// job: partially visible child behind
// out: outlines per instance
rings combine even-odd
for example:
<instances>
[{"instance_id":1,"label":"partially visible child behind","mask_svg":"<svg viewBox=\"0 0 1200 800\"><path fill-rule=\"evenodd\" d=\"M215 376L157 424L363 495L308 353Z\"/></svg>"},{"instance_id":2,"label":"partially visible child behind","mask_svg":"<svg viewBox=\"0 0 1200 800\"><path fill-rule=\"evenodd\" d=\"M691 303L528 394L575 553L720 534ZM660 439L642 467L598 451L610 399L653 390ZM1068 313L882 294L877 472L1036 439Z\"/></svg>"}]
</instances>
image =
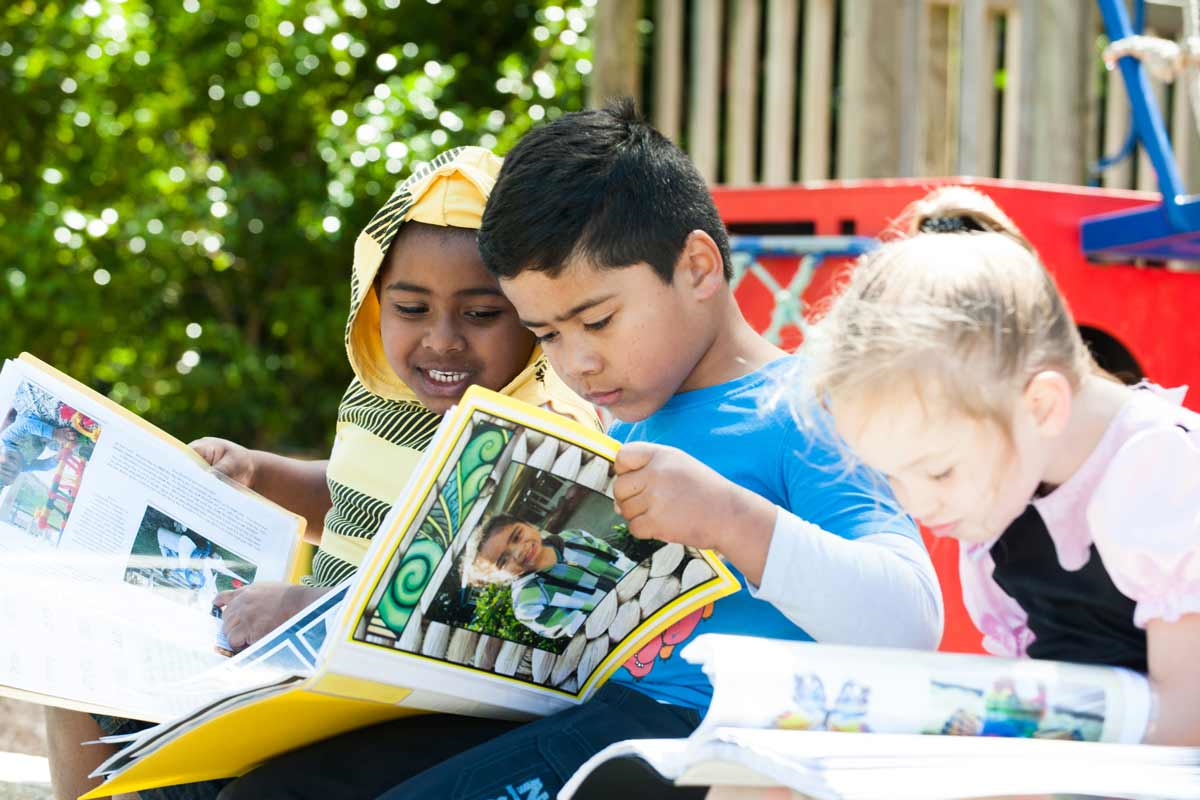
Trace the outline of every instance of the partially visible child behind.
<instances>
[{"instance_id":1,"label":"partially visible child behind","mask_svg":"<svg viewBox=\"0 0 1200 800\"><path fill-rule=\"evenodd\" d=\"M474 383L547 408L597 428L595 412L559 380L478 256L474 237L501 161L485 148L465 147L445 152L401 184L356 240L350 307L346 332L347 354L356 375L339 404L334 448L328 461L303 461L245 448L223 439L204 438L191 445L215 468L307 519L311 530L323 531L311 574L302 586L264 582L218 595L217 604L224 607L225 634L237 649L249 645L354 572L446 410ZM113 750L102 746L79 747L79 743L106 734L135 730L142 724L49 708L47 716L55 790L59 798L74 798L96 784L85 776ZM372 784L372 762L390 765L395 756L385 750L359 754L353 769L341 771L342 785L364 795L384 789L389 783ZM172 800L215 797L221 784L210 782L141 793ZM496 734L498 723L469 721L457 728L453 717L438 722L469 743Z\"/></svg>"},{"instance_id":2,"label":"partially visible child behind","mask_svg":"<svg viewBox=\"0 0 1200 800\"><path fill-rule=\"evenodd\" d=\"M1145 734L1145 742L1200 746L1200 673L1194 665L1200 642L1200 415L1181 407L1185 389L1122 385L1096 367L1060 293L1024 237L989 199L969 189L937 191L910 210L911 234L864 257L826 315L809 333L804 349L812 361L804 380L833 413L837 429L860 461L886 475L901 505L935 534L961 540L963 598L991 653L1126 667L1147 673L1158 698L1158 715Z\"/></svg>"}]
</instances>

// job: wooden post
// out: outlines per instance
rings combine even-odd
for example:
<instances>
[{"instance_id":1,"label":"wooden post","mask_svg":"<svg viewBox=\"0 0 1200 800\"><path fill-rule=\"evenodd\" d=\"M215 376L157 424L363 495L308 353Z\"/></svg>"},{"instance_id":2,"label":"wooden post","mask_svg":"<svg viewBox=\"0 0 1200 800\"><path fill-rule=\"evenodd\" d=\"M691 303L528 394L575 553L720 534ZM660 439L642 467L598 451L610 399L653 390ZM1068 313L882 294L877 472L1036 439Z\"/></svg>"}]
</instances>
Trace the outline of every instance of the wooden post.
<instances>
[{"instance_id":1,"label":"wooden post","mask_svg":"<svg viewBox=\"0 0 1200 800\"><path fill-rule=\"evenodd\" d=\"M1032 92L1032 102L1024 106L1032 111L1022 122L1022 153L1019 157L1018 178L1077 184L1086 179L1086 122L1089 111L1088 79L1094 66L1095 8L1093 4L1069 0L1038 0L1035 13L1030 13L1030 0L1022 0L1023 46L1035 42L1024 54L1021 66L1029 68L1021 90Z\"/></svg>"},{"instance_id":2,"label":"wooden post","mask_svg":"<svg viewBox=\"0 0 1200 800\"><path fill-rule=\"evenodd\" d=\"M683 18L683 0L656 0L654 76L654 125L664 136L679 144L682 120L683 52L684 23Z\"/></svg>"},{"instance_id":3,"label":"wooden post","mask_svg":"<svg viewBox=\"0 0 1200 800\"><path fill-rule=\"evenodd\" d=\"M1159 191L1158 178L1151 162L1144 149L1139 146L1137 152L1137 167L1136 188L1145 191ZM1155 101L1164 117L1167 113L1167 88L1165 84L1156 80L1151 80L1150 85ZM1172 128L1169 120L1164 119L1164 125L1173 143ZM1148 31L1147 35L1155 36L1159 34ZM1180 175L1184 174L1180 169Z\"/></svg>"},{"instance_id":4,"label":"wooden post","mask_svg":"<svg viewBox=\"0 0 1200 800\"><path fill-rule=\"evenodd\" d=\"M605 0L597 6L593 22L594 64L588 96L590 106L601 106L612 97L629 96L640 101L641 78L639 40L637 22L641 4L639 0Z\"/></svg>"},{"instance_id":5,"label":"wooden post","mask_svg":"<svg viewBox=\"0 0 1200 800\"><path fill-rule=\"evenodd\" d=\"M765 69L765 99L761 135L763 158L763 183L776 185L790 183L793 179L793 154L792 143L796 117L794 96L795 90L797 55L795 47L799 14L798 0L769 0L767 7L766 29L767 33Z\"/></svg>"},{"instance_id":6,"label":"wooden post","mask_svg":"<svg viewBox=\"0 0 1200 800\"><path fill-rule=\"evenodd\" d=\"M955 171L961 175L980 175L983 171L984 157L981 124L985 110L991 110L991 100L987 75L992 65L986 61L987 55L988 10L984 0L961 0L959 7L959 54L957 141Z\"/></svg>"},{"instance_id":7,"label":"wooden post","mask_svg":"<svg viewBox=\"0 0 1200 800\"><path fill-rule=\"evenodd\" d=\"M926 85L931 57L929 51L930 11L925 0L904 0L900 10L902 22L899 27L898 117L898 159L896 174L902 176L914 176L924 174L922 152L923 139L929 126L924 112L922 87Z\"/></svg>"},{"instance_id":8,"label":"wooden post","mask_svg":"<svg viewBox=\"0 0 1200 800\"><path fill-rule=\"evenodd\" d=\"M727 64L727 81L725 154L726 174L724 183L735 185L749 185L755 182L756 150L756 130L762 127L765 134L771 132L771 125L760 126L758 116L758 68L760 60L759 43L760 17L758 0L731 0L731 26ZM791 117L789 102L787 118L790 123ZM791 143L790 128L786 140ZM790 154L790 146L784 151Z\"/></svg>"},{"instance_id":9,"label":"wooden post","mask_svg":"<svg viewBox=\"0 0 1200 800\"><path fill-rule=\"evenodd\" d=\"M801 181L822 180L830 177L831 96L833 68L834 0L805 0L803 65L801 93L802 97L800 115L799 172ZM790 4L774 1L768 19L768 24L775 26L775 6L781 6L785 10ZM772 171L768 170L764 177L766 182L773 181ZM769 135L769 131L764 130L764 137Z\"/></svg>"},{"instance_id":10,"label":"wooden post","mask_svg":"<svg viewBox=\"0 0 1200 800\"><path fill-rule=\"evenodd\" d=\"M957 141L957 98L955 90L959 82L956 73L957 60L951 57L951 53L957 46L958 39L954 22L956 10L948 4L932 4L924 10L925 22L921 39L925 53L925 63L918 82L920 117L925 120L920 139L921 148L914 175L949 175L955 171L954 148Z\"/></svg>"},{"instance_id":11,"label":"wooden post","mask_svg":"<svg viewBox=\"0 0 1200 800\"><path fill-rule=\"evenodd\" d=\"M706 0L693 7L692 42L693 63L690 67L691 76L687 132L688 152L703 178L711 184L717 180L719 116L720 66L722 60L721 35L723 4L721 0Z\"/></svg>"},{"instance_id":12,"label":"wooden post","mask_svg":"<svg viewBox=\"0 0 1200 800\"><path fill-rule=\"evenodd\" d=\"M1105 106L1104 157L1114 156L1121 148L1132 129L1131 109L1121 75L1117 70L1106 73L1107 91ZM1101 176L1102 186L1109 188L1132 188L1132 167L1135 153L1105 171Z\"/></svg>"},{"instance_id":13,"label":"wooden post","mask_svg":"<svg viewBox=\"0 0 1200 800\"><path fill-rule=\"evenodd\" d=\"M1189 95L1189 86L1198 79L1192 70L1187 70L1177 79L1173 89L1174 94L1171 137L1178 168L1186 189L1190 194L1200 193L1200 136L1197 129L1197 122Z\"/></svg>"},{"instance_id":14,"label":"wooden post","mask_svg":"<svg viewBox=\"0 0 1200 800\"><path fill-rule=\"evenodd\" d=\"M900 157L897 127L905 117L914 116L915 109L901 109L899 101L901 93L894 65L900 62L901 35L905 3L880 3L873 0L844 0L841 50L842 80L839 115L837 176L841 178L866 178L895 176L899 171Z\"/></svg>"}]
</instances>

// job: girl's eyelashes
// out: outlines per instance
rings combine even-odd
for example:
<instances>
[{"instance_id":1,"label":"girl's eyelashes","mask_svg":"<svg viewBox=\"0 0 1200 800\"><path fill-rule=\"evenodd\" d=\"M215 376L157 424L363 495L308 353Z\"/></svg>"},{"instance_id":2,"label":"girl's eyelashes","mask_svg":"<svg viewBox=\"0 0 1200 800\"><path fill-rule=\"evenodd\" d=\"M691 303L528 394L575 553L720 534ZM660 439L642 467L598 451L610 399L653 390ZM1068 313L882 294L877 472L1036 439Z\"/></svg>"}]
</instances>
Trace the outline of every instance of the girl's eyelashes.
<instances>
[{"instance_id":1,"label":"girl's eyelashes","mask_svg":"<svg viewBox=\"0 0 1200 800\"><path fill-rule=\"evenodd\" d=\"M545 344L553 341L557 336L557 332L548 332L544 334L535 334L535 340L540 344Z\"/></svg>"},{"instance_id":2,"label":"girl's eyelashes","mask_svg":"<svg viewBox=\"0 0 1200 800\"><path fill-rule=\"evenodd\" d=\"M489 321L498 317L505 312L501 309L473 309L465 312L464 315L469 319L476 321Z\"/></svg>"},{"instance_id":3,"label":"girl's eyelashes","mask_svg":"<svg viewBox=\"0 0 1200 800\"><path fill-rule=\"evenodd\" d=\"M950 467L939 473L930 475L930 480L937 482L943 481L949 479L953 473L954 467Z\"/></svg>"},{"instance_id":4,"label":"girl's eyelashes","mask_svg":"<svg viewBox=\"0 0 1200 800\"><path fill-rule=\"evenodd\" d=\"M427 308L422 305L415 305L393 304L393 308L399 313L406 315L418 315L426 312Z\"/></svg>"}]
</instances>

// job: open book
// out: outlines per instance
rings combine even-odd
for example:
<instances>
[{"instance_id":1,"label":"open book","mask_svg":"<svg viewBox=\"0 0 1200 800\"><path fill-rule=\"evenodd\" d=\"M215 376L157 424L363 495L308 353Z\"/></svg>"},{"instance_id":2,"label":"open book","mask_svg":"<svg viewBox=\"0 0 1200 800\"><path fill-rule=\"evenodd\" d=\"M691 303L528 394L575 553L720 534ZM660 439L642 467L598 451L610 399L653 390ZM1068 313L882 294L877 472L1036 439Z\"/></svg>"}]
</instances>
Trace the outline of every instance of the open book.
<instances>
[{"instance_id":1,"label":"open book","mask_svg":"<svg viewBox=\"0 0 1200 800\"><path fill-rule=\"evenodd\" d=\"M672 796L670 786L784 787L819 800L842 798L891 800L1051 794L1114 797L1194 798L1200 795L1200 749L1137 745L1153 712L1146 678L1123 669L1027 660L775 641L709 634L698 637L681 654L690 661L702 664L714 687L713 701L700 728L688 739L624 741L603 750L581 768L558 796L563 800L613 797L621 792Z\"/></svg>"},{"instance_id":2,"label":"open book","mask_svg":"<svg viewBox=\"0 0 1200 800\"><path fill-rule=\"evenodd\" d=\"M241 774L269 757L343 731L402 716L434 712L521 719L550 713L584 701L652 636L693 611L740 588L737 581L714 553L634 538L614 509L611 489L618 442L557 415L473 386L445 417L403 492L377 533L356 576L277 633L281 642L307 638L296 627L310 631L314 658L273 679L197 705L188 715L124 739L125 748L97 771L109 779L90 796ZM262 652L251 657L255 665L280 662ZM289 659L302 649L288 645Z\"/></svg>"},{"instance_id":3,"label":"open book","mask_svg":"<svg viewBox=\"0 0 1200 800\"><path fill-rule=\"evenodd\" d=\"M305 521L218 474L186 445L28 354L6 362L0 378L0 638L8 644L0 661L0 694L38 703L151 720L174 717L208 695L195 682L200 675L229 662L212 602L217 593L262 580L284 580L297 576ZM265 679L258 669L238 673L250 684Z\"/></svg>"}]
</instances>

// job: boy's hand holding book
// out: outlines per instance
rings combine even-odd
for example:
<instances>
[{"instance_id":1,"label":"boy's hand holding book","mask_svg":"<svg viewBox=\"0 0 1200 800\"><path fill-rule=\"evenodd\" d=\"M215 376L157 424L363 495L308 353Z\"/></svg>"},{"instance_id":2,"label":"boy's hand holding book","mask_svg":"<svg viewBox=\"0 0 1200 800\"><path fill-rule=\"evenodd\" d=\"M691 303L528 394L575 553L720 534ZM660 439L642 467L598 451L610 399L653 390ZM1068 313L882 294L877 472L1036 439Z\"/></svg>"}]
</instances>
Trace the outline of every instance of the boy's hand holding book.
<instances>
[{"instance_id":1,"label":"boy's hand holding book","mask_svg":"<svg viewBox=\"0 0 1200 800\"><path fill-rule=\"evenodd\" d=\"M635 537L676 543L720 552L756 584L760 582L778 510L769 500L730 481L688 454L676 448L642 442L623 445L614 461L617 477L612 487L616 510L628 521L630 531Z\"/></svg>"}]
</instances>

